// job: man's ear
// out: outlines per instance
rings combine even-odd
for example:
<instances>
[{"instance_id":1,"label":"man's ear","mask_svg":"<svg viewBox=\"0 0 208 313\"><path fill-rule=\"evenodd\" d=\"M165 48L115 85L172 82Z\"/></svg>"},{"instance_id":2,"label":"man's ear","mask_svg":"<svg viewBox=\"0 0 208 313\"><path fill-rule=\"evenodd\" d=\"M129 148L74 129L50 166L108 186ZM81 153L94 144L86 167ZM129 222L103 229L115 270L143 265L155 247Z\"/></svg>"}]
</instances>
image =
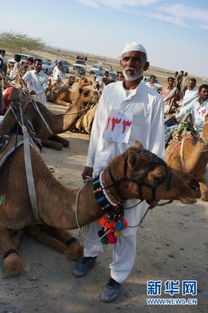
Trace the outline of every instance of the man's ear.
<instances>
[{"instance_id":1,"label":"man's ear","mask_svg":"<svg viewBox=\"0 0 208 313\"><path fill-rule=\"evenodd\" d=\"M146 71L148 70L149 66L150 65L148 61L146 61L143 67L143 70Z\"/></svg>"}]
</instances>

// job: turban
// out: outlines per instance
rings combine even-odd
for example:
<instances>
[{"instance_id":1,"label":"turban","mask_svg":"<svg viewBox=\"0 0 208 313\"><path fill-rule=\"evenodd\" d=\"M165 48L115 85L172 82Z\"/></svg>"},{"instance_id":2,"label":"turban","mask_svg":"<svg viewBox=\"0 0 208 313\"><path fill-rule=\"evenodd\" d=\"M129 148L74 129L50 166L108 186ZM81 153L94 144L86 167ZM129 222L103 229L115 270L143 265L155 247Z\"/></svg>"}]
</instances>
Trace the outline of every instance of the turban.
<instances>
[{"instance_id":1,"label":"turban","mask_svg":"<svg viewBox=\"0 0 208 313\"><path fill-rule=\"evenodd\" d=\"M147 55L146 50L141 44L134 42L126 44L122 52L122 55L127 52L132 51L138 51L143 53Z\"/></svg>"}]
</instances>

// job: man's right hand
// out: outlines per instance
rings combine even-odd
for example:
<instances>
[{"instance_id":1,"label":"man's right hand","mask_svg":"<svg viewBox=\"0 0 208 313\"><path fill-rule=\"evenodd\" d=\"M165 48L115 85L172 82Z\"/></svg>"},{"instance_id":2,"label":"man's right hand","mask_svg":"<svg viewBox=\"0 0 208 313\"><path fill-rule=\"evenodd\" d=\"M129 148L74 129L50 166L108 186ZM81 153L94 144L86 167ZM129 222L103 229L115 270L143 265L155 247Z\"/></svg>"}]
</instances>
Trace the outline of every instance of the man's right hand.
<instances>
[{"instance_id":1,"label":"man's right hand","mask_svg":"<svg viewBox=\"0 0 208 313\"><path fill-rule=\"evenodd\" d=\"M89 177L92 177L93 169L92 167L85 166L83 170L81 175L83 179L84 180L85 180Z\"/></svg>"}]
</instances>

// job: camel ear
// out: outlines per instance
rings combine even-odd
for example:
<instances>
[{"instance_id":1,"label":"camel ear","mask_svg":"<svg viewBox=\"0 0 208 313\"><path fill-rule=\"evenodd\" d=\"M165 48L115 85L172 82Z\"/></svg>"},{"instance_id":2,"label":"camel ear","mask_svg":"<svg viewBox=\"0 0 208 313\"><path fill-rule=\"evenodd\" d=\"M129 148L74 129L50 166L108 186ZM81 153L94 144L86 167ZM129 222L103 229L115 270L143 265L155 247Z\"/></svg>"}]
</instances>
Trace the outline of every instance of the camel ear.
<instances>
[{"instance_id":1,"label":"camel ear","mask_svg":"<svg viewBox=\"0 0 208 313\"><path fill-rule=\"evenodd\" d=\"M128 156L127 159L127 163L129 168L131 169L135 168L136 165L137 167L138 161L138 154L133 150L129 150Z\"/></svg>"},{"instance_id":2,"label":"camel ear","mask_svg":"<svg viewBox=\"0 0 208 313\"><path fill-rule=\"evenodd\" d=\"M135 144L135 148L140 149L141 148L142 150L143 146L140 141L137 141L136 139Z\"/></svg>"}]
</instances>

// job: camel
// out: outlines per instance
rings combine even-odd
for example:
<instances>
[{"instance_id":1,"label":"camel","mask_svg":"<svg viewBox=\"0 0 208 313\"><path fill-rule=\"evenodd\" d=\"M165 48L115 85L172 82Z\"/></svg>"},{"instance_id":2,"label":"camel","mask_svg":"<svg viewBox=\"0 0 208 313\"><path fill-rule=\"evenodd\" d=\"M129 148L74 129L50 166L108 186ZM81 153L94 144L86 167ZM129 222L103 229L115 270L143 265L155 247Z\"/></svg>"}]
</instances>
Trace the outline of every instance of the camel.
<instances>
[{"instance_id":1,"label":"camel","mask_svg":"<svg viewBox=\"0 0 208 313\"><path fill-rule=\"evenodd\" d=\"M92 83L86 78L80 78L80 79L78 82L77 87L75 91L72 91L69 86L70 85L62 85L58 84L53 87L49 87L46 93L47 101L53 102L60 105L64 106L68 106L77 98L79 91L79 89L89 85Z\"/></svg>"},{"instance_id":2,"label":"camel","mask_svg":"<svg viewBox=\"0 0 208 313\"><path fill-rule=\"evenodd\" d=\"M25 123L32 131L36 137L41 139L42 146L49 147L60 150L65 146L66 148L70 143L65 139L56 134L62 133L68 130L73 130L75 126L76 121L86 112L88 104L95 104L98 100L98 96L97 92L90 89L82 89L80 88L76 99L73 104L68 111L64 114L60 114L56 115L49 111L45 106L40 103L34 103L31 98L25 95L22 96L23 106L22 110L25 122ZM0 134L9 133L16 125L16 121L12 110L10 109L6 114L0 127ZM19 99L15 100L19 102ZM19 97L16 95L17 99Z\"/></svg>"},{"instance_id":3,"label":"camel","mask_svg":"<svg viewBox=\"0 0 208 313\"><path fill-rule=\"evenodd\" d=\"M0 250L3 255L3 266L8 274L12 276L19 275L23 268L22 260L18 252L18 247L23 229L25 229L32 233L38 240L51 246L66 254L75 258L80 256L81 248L77 240L67 247L66 243L72 241L71 236L65 230L75 229L79 226L83 226L98 219L107 213L107 214L118 212L118 207L110 206L107 211L100 207L96 199L92 180L88 181L80 191L69 188L60 183L53 175L44 162L40 154L34 146L30 148L32 166L38 211L33 211L29 194L26 176L24 157L24 150L23 146L19 146L8 158L0 170L0 181L3 182L0 186ZM135 146L130 147L121 155L113 159L102 173L102 181L107 191L120 207L128 199L132 199L136 198L147 201L153 208L160 199L178 200L184 203L191 203L200 196L199 186L196 180L190 175L168 167L165 162L152 153L144 149L140 143L136 142Z\"/></svg>"},{"instance_id":4,"label":"camel","mask_svg":"<svg viewBox=\"0 0 208 313\"><path fill-rule=\"evenodd\" d=\"M167 164L171 167L185 172L194 176L198 181L200 186L201 194L201 199L204 201L208 201L208 188L206 184L204 176L206 172L206 168L208 161L208 114L205 119L204 127L201 134L186 135L185 134L181 140L172 140L166 149L165 158Z\"/></svg>"},{"instance_id":5,"label":"camel","mask_svg":"<svg viewBox=\"0 0 208 313\"><path fill-rule=\"evenodd\" d=\"M95 114L97 107L97 103L96 105L92 105L88 111L83 115L82 115L76 123L75 127L77 128L75 129L85 133L90 134Z\"/></svg>"}]
</instances>

